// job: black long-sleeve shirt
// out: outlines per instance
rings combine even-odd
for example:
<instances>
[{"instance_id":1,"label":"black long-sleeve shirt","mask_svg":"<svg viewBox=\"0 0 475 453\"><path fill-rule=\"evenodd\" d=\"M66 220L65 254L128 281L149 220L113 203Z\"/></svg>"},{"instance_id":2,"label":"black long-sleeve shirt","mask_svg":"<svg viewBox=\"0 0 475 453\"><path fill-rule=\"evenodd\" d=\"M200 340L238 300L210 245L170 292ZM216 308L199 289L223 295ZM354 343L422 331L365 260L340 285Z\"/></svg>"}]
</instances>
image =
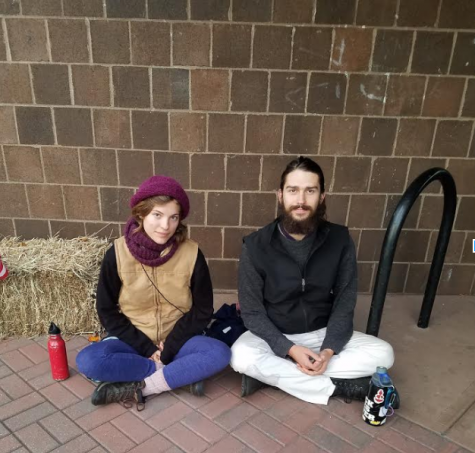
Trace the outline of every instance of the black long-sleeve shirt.
<instances>
[{"instance_id":1,"label":"black long-sleeve shirt","mask_svg":"<svg viewBox=\"0 0 475 453\"><path fill-rule=\"evenodd\" d=\"M150 357L158 348L149 337L135 327L127 317L119 311L119 296L122 284L118 272L116 255L114 245L106 253L101 268L98 285L96 307L100 321L110 336L115 336L131 346L140 354L145 357ZM212 285L209 270L203 253L199 249L190 284L192 296L192 308L179 319L165 341L164 348L161 354L161 361L165 364L171 362L176 354L185 343L194 336L201 334L210 321L213 313L213 296Z\"/></svg>"}]
</instances>

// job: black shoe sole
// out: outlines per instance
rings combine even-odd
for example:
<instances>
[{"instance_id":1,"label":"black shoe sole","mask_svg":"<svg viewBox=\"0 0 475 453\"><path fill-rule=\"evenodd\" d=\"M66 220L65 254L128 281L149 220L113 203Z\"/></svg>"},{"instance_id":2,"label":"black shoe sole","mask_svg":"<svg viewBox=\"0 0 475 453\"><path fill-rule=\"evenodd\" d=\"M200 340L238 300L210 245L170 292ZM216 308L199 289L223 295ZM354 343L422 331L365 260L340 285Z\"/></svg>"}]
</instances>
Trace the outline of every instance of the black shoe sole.
<instances>
[{"instance_id":1,"label":"black shoe sole","mask_svg":"<svg viewBox=\"0 0 475 453\"><path fill-rule=\"evenodd\" d=\"M190 383L189 390L190 388L190 393L195 396L200 397L204 396L204 381L198 381L198 382L191 384Z\"/></svg>"}]
</instances>

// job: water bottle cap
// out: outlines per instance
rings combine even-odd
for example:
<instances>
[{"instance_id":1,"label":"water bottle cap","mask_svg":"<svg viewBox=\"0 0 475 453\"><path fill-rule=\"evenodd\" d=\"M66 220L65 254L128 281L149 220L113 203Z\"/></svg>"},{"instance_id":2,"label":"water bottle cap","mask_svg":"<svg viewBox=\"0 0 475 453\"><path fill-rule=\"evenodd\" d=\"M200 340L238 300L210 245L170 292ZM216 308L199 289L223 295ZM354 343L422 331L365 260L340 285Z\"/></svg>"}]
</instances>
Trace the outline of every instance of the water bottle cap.
<instances>
[{"instance_id":1,"label":"water bottle cap","mask_svg":"<svg viewBox=\"0 0 475 453\"><path fill-rule=\"evenodd\" d=\"M380 374L387 374L388 371L386 367L378 366L376 370L377 373Z\"/></svg>"},{"instance_id":2,"label":"water bottle cap","mask_svg":"<svg viewBox=\"0 0 475 453\"><path fill-rule=\"evenodd\" d=\"M52 322L51 322L48 333L50 335L57 335L61 333L61 331L58 326L57 326Z\"/></svg>"}]
</instances>

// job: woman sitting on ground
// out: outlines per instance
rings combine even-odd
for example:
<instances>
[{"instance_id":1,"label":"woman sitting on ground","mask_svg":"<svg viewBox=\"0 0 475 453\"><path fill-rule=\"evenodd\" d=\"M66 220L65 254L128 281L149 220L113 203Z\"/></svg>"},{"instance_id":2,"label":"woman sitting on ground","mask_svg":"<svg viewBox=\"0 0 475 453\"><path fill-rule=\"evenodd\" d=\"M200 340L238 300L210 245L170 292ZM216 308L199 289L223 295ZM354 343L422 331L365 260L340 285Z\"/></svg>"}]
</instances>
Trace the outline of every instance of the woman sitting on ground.
<instances>
[{"instance_id":1,"label":"woman sitting on ground","mask_svg":"<svg viewBox=\"0 0 475 453\"><path fill-rule=\"evenodd\" d=\"M132 215L125 227L124 236L114 241L114 245L106 253L101 269L97 293L97 308L99 319L109 335L103 341L91 344L77 355L78 370L89 378L100 382L92 396L92 404L99 405L122 401L135 400L143 409L144 397L191 384L192 394L203 395L203 380L217 373L227 366L230 360L230 349L222 342L201 335L213 315L213 295L209 270L204 256L195 242L188 239L186 228L181 222L189 214L189 199L180 184L170 177L153 176L141 184L137 192L131 199Z\"/></svg>"}]
</instances>

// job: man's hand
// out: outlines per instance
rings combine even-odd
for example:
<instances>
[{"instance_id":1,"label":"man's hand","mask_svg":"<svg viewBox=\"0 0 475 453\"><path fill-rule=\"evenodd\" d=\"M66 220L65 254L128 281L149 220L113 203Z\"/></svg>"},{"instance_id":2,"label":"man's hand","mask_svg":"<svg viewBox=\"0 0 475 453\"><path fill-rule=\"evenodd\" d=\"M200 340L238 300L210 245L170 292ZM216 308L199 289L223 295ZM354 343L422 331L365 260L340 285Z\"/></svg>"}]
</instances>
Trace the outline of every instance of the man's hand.
<instances>
[{"instance_id":1,"label":"man's hand","mask_svg":"<svg viewBox=\"0 0 475 453\"><path fill-rule=\"evenodd\" d=\"M307 372L307 374L314 375L320 375L324 374L327 368L328 364L330 360L334 354L333 350L329 349L325 349L318 354L321 360L314 369L314 370ZM305 372L305 369L301 371Z\"/></svg>"},{"instance_id":2,"label":"man's hand","mask_svg":"<svg viewBox=\"0 0 475 453\"><path fill-rule=\"evenodd\" d=\"M329 362L334 353L331 349L326 349L318 353L316 353L307 348L295 345L290 349L289 354L297 363L297 368L304 373L312 376L321 375L326 371ZM298 360L297 357L301 358L302 361Z\"/></svg>"},{"instance_id":3,"label":"man's hand","mask_svg":"<svg viewBox=\"0 0 475 453\"><path fill-rule=\"evenodd\" d=\"M318 363L322 360L318 354L307 348L302 346L294 345L289 350L288 354L291 358L295 360L299 369L304 370L311 371L315 371Z\"/></svg>"}]
</instances>

